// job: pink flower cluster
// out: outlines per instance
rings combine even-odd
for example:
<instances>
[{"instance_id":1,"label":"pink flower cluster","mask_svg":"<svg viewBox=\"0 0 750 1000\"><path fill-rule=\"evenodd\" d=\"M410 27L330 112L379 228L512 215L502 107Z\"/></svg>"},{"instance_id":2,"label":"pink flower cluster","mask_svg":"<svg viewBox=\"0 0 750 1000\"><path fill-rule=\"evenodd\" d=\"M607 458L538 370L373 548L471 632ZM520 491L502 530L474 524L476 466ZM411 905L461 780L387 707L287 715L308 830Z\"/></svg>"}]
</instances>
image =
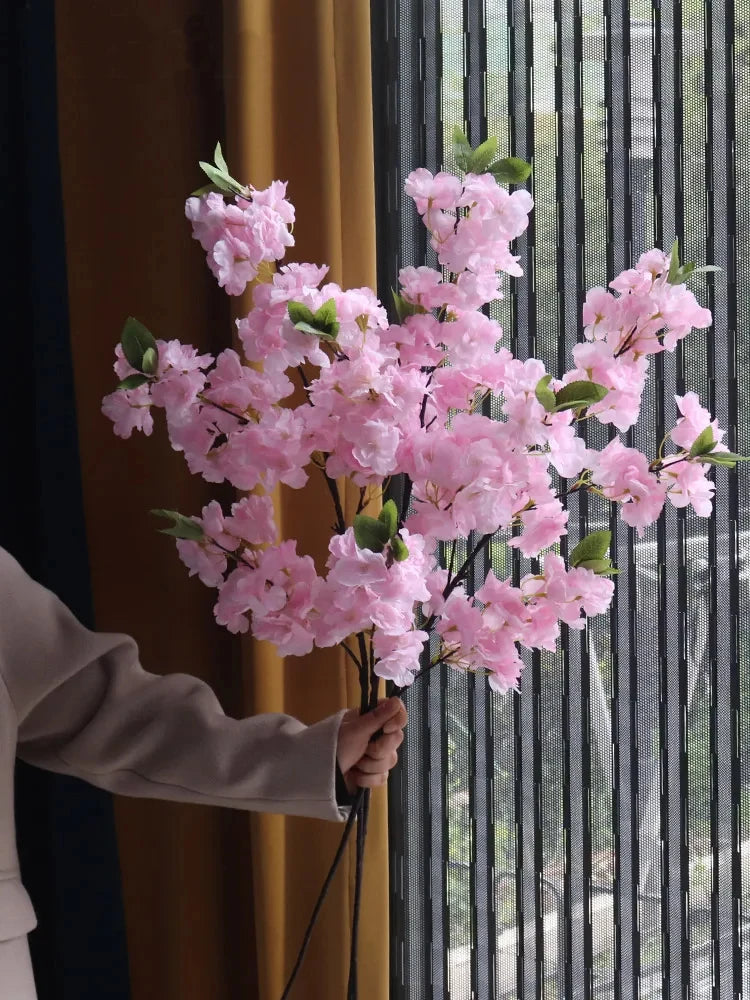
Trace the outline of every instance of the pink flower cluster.
<instances>
[{"instance_id":1,"label":"pink flower cluster","mask_svg":"<svg viewBox=\"0 0 750 1000\"><path fill-rule=\"evenodd\" d=\"M559 475L618 504L623 521L641 532L658 517L666 501L710 514L714 486L692 444L710 427L718 451L723 434L692 392L676 399L681 415L670 436L677 453L650 459L616 437L601 451L589 449L576 431L579 418L590 414L624 432L637 421L651 354L673 349L693 326L705 327L711 318L683 284L670 283L670 257L652 250L605 288L592 289L583 309L584 340L573 349L573 369L547 384L553 394L581 382L606 388L604 399L584 406L554 407L537 390L547 374L540 360L520 361L500 345L503 330L480 309L500 296L501 275L521 273L510 243L526 229L532 198L522 189L511 194L489 174L457 176L418 169L405 182L427 228L442 269L406 267L400 273L399 322L391 322L371 288L344 289L326 280L326 268L307 263L286 263L254 285L252 310L236 323L242 351L225 350L215 358L175 341L156 341L158 366L134 388L122 387L104 399L103 409L120 437L153 432L153 407L164 409L168 436L192 472L244 491L303 486L311 473L348 478L365 492L400 474L410 482L411 511L381 548L359 544L354 528L340 521L331 540L324 573L290 541L279 541L268 495L245 496L225 515L214 501L195 519L204 537L177 541L180 558L206 585L218 588L215 618L233 632L251 631L289 656L342 643L356 633L368 638L377 673L404 685L414 677L427 639L422 612L440 637L439 657L457 668L486 671L498 691L516 687L521 667L519 647L554 649L561 621L576 629L608 606L614 584L589 568L568 568L554 551L543 555L543 570L513 586L490 575L472 598L437 561L438 543L505 531L507 544L532 558L556 546L567 531L568 514L555 487ZM217 193L189 199L185 209L216 277L229 294L240 294L264 262L279 261L293 241L289 229L295 215L282 183L229 201ZM120 379L141 380L118 346L115 370ZM294 316L333 315L336 322L315 326ZM491 398L502 419L483 416L482 405ZM303 401L291 403L295 382Z\"/></svg>"},{"instance_id":2,"label":"pink flower cluster","mask_svg":"<svg viewBox=\"0 0 750 1000\"><path fill-rule=\"evenodd\" d=\"M522 667L518 646L555 650L561 621L573 628L584 628L586 616L603 613L610 603L614 588L611 580L585 568L567 569L562 558L550 552L544 558L543 572L524 576L517 588L499 579L491 570L473 598L457 587L444 601L441 594L446 582L446 571L433 573L431 600L424 606L425 613L439 614L437 629L443 643L443 658L454 667L487 672L490 686L499 691L517 687Z\"/></svg>"},{"instance_id":3,"label":"pink flower cluster","mask_svg":"<svg viewBox=\"0 0 750 1000\"><path fill-rule=\"evenodd\" d=\"M648 357L666 350L673 351L679 341L685 338L692 327L704 328L710 325L712 313L698 304L692 292L683 284L669 283L670 256L657 249L642 254L634 268L626 270L609 284L617 295L600 286L589 291L583 308L584 342L573 348L574 370L565 376L564 381L587 378L609 389L607 397L589 410L603 423L611 423L622 432L636 423L648 369Z\"/></svg>"},{"instance_id":4,"label":"pink flower cluster","mask_svg":"<svg viewBox=\"0 0 750 1000\"><path fill-rule=\"evenodd\" d=\"M227 203L221 193L214 192L201 197L192 197L187 200L185 214L192 224L193 234L207 254L207 264L219 283L231 295L239 295L256 276L261 263L280 260L294 243L289 227L294 221L294 208L286 198L286 184L275 180L267 189L251 191L248 197L236 196L233 203Z\"/></svg>"}]
</instances>

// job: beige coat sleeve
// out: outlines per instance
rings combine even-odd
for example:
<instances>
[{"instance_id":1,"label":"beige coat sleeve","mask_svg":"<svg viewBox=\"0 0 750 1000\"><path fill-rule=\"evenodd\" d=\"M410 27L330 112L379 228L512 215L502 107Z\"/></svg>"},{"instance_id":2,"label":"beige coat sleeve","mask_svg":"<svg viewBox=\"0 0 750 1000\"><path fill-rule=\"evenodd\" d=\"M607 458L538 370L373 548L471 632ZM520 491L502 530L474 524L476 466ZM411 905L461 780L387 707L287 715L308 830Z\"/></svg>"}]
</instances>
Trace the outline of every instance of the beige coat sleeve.
<instances>
[{"instance_id":1,"label":"beige coat sleeve","mask_svg":"<svg viewBox=\"0 0 750 1000\"><path fill-rule=\"evenodd\" d=\"M235 721L224 714L213 691L199 679L184 674L154 675L141 668L136 642L126 635L98 633L85 629L55 595L32 580L8 553L0 548L0 674L10 694L18 720L18 757L49 770L74 775L114 793L340 820L347 814L335 804L335 754L341 713L309 727L288 716L273 713Z\"/></svg>"}]
</instances>

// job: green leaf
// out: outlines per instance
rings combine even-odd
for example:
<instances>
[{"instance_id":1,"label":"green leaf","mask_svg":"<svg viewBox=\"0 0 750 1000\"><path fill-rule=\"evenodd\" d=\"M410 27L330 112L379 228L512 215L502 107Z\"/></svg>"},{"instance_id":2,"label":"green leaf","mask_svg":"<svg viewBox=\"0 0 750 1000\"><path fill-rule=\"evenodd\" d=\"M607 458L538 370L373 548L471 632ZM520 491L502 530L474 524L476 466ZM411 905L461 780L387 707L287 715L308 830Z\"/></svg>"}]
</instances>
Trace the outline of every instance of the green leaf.
<instances>
[{"instance_id":1,"label":"green leaf","mask_svg":"<svg viewBox=\"0 0 750 1000\"><path fill-rule=\"evenodd\" d=\"M220 142L217 142L214 153L214 162L217 168L229 177L228 168L222 152Z\"/></svg>"},{"instance_id":2,"label":"green leaf","mask_svg":"<svg viewBox=\"0 0 750 1000\"><path fill-rule=\"evenodd\" d=\"M611 532L607 530L598 530L587 535L576 545L570 554L569 561L571 566L576 567L587 561L604 559L611 542Z\"/></svg>"},{"instance_id":3,"label":"green leaf","mask_svg":"<svg viewBox=\"0 0 750 1000\"><path fill-rule=\"evenodd\" d=\"M243 195L247 193L245 188L223 171L212 165L203 161L199 161L199 165L210 181L218 187L223 192L236 195Z\"/></svg>"},{"instance_id":4,"label":"green leaf","mask_svg":"<svg viewBox=\"0 0 750 1000\"><path fill-rule=\"evenodd\" d=\"M677 279L680 268L679 255L679 246L678 241L676 238L671 251L670 262L670 266L667 279L668 283L673 284L678 283Z\"/></svg>"},{"instance_id":5,"label":"green leaf","mask_svg":"<svg viewBox=\"0 0 750 1000\"><path fill-rule=\"evenodd\" d=\"M687 262L681 265L679 259L678 239L675 239L670 256L670 265L667 280L672 285L684 284L689 278L695 274L705 270L714 270L713 266L709 265L699 268L692 262Z\"/></svg>"},{"instance_id":6,"label":"green leaf","mask_svg":"<svg viewBox=\"0 0 750 1000\"><path fill-rule=\"evenodd\" d=\"M318 308L314 314L314 318L315 324L319 327L330 327L337 322L335 298L331 298L325 302Z\"/></svg>"},{"instance_id":7,"label":"green leaf","mask_svg":"<svg viewBox=\"0 0 750 1000\"><path fill-rule=\"evenodd\" d=\"M301 303L293 301L288 302L288 314L295 328L301 332L330 341L335 341L340 325L335 319L335 300L331 299L325 303L313 314L309 308ZM333 316L332 321L327 318Z\"/></svg>"},{"instance_id":8,"label":"green leaf","mask_svg":"<svg viewBox=\"0 0 750 1000\"><path fill-rule=\"evenodd\" d=\"M620 572L612 566L610 559L586 559L576 564L576 568L581 568L590 570L594 572L598 575L614 575Z\"/></svg>"},{"instance_id":9,"label":"green leaf","mask_svg":"<svg viewBox=\"0 0 750 1000\"><path fill-rule=\"evenodd\" d=\"M537 400L544 408L548 412L553 412L556 404L556 399L555 394L549 387L552 376L548 374L542 377L537 384L535 391L535 396Z\"/></svg>"},{"instance_id":10,"label":"green leaf","mask_svg":"<svg viewBox=\"0 0 750 1000\"><path fill-rule=\"evenodd\" d=\"M394 500L389 499L384 505L378 517L378 521L385 525L388 531L388 538L393 539L398 529L398 510Z\"/></svg>"},{"instance_id":11,"label":"green leaf","mask_svg":"<svg viewBox=\"0 0 750 1000\"><path fill-rule=\"evenodd\" d=\"M696 266L694 262L687 262L680 268L679 277L679 283L683 283L694 273Z\"/></svg>"},{"instance_id":12,"label":"green leaf","mask_svg":"<svg viewBox=\"0 0 750 1000\"><path fill-rule=\"evenodd\" d=\"M295 301L289 301L287 307L289 317L292 323L295 324L302 322L313 325L315 317L311 310L305 304Z\"/></svg>"},{"instance_id":13,"label":"green leaf","mask_svg":"<svg viewBox=\"0 0 750 1000\"><path fill-rule=\"evenodd\" d=\"M714 453L702 455L700 459L701 462L723 467L734 468L737 462L745 461L749 460L747 456L742 456L732 452L712 452Z\"/></svg>"},{"instance_id":14,"label":"green leaf","mask_svg":"<svg viewBox=\"0 0 750 1000\"><path fill-rule=\"evenodd\" d=\"M197 540L204 538L204 533L202 527L190 518L183 515L176 511L161 509L153 509L149 512L155 515L171 519L174 523L168 528L162 529L158 529L160 532L180 539Z\"/></svg>"},{"instance_id":15,"label":"green leaf","mask_svg":"<svg viewBox=\"0 0 750 1000\"><path fill-rule=\"evenodd\" d=\"M454 154L457 165L461 170L468 172L468 165L471 159L472 151L468 138L460 127L456 125L453 131L453 140Z\"/></svg>"},{"instance_id":16,"label":"green leaf","mask_svg":"<svg viewBox=\"0 0 750 1000\"><path fill-rule=\"evenodd\" d=\"M713 437L713 429L709 426L700 433L691 446L689 454L692 459L712 451L716 446L716 442Z\"/></svg>"},{"instance_id":17,"label":"green leaf","mask_svg":"<svg viewBox=\"0 0 750 1000\"><path fill-rule=\"evenodd\" d=\"M397 535L390 540L390 547L395 561L400 562L406 560L410 554L407 546L400 537Z\"/></svg>"},{"instance_id":18,"label":"green leaf","mask_svg":"<svg viewBox=\"0 0 750 1000\"><path fill-rule=\"evenodd\" d=\"M143 354L142 365L143 372L147 375L152 375L156 374L158 366L158 353L157 349L153 347L149 347Z\"/></svg>"},{"instance_id":19,"label":"green leaf","mask_svg":"<svg viewBox=\"0 0 750 1000\"><path fill-rule=\"evenodd\" d=\"M361 514L355 516L353 525L355 538L358 547L376 552L381 552L389 540L388 528L380 521L367 515Z\"/></svg>"},{"instance_id":20,"label":"green leaf","mask_svg":"<svg viewBox=\"0 0 750 1000\"><path fill-rule=\"evenodd\" d=\"M118 383L117 389L129 390L138 388L150 380L148 378L145 374L134 374L127 377Z\"/></svg>"},{"instance_id":21,"label":"green leaf","mask_svg":"<svg viewBox=\"0 0 750 1000\"><path fill-rule=\"evenodd\" d=\"M335 341L339 329L339 325L335 323L335 332L329 332L321 329L309 323L303 321L294 324L295 329L312 336L316 336L321 339L329 341Z\"/></svg>"},{"instance_id":22,"label":"green leaf","mask_svg":"<svg viewBox=\"0 0 750 1000\"><path fill-rule=\"evenodd\" d=\"M419 304L409 302L402 296L398 294L395 290L391 289L393 300L399 323L402 323L404 319L410 316L420 314L424 314L428 311Z\"/></svg>"},{"instance_id":23,"label":"green leaf","mask_svg":"<svg viewBox=\"0 0 750 1000\"><path fill-rule=\"evenodd\" d=\"M608 394L608 389L604 386L593 382L583 381L575 381L567 384L555 394L556 404L552 412L559 412L566 409L585 407L601 401Z\"/></svg>"},{"instance_id":24,"label":"green leaf","mask_svg":"<svg viewBox=\"0 0 750 1000\"><path fill-rule=\"evenodd\" d=\"M469 160L468 172L479 175L485 173L497 154L498 142L497 137L490 137L479 145L472 153Z\"/></svg>"},{"instance_id":25,"label":"green leaf","mask_svg":"<svg viewBox=\"0 0 750 1000\"><path fill-rule=\"evenodd\" d=\"M709 272L716 272L718 273L722 271L721 267L713 265L702 265L702 266L694 268L693 272L693 276L694 276L700 273Z\"/></svg>"},{"instance_id":26,"label":"green leaf","mask_svg":"<svg viewBox=\"0 0 750 1000\"><path fill-rule=\"evenodd\" d=\"M492 173L498 183L507 184L522 184L527 180L532 171L531 165L522 159L515 157L509 157L497 161L489 167L489 172Z\"/></svg>"},{"instance_id":27,"label":"green leaf","mask_svg":"<svg viewBox=\"0 0 750 1000\"><path fill-rule=\"evenodd\" d=\"M121 344L124 356L130 365L139 371L143 370L143 360L145 353L148 349L157 350L156 341L148 329L139 321L133 317L129 317L124 325L121 337Z\"/></svg>"}]
</instances>

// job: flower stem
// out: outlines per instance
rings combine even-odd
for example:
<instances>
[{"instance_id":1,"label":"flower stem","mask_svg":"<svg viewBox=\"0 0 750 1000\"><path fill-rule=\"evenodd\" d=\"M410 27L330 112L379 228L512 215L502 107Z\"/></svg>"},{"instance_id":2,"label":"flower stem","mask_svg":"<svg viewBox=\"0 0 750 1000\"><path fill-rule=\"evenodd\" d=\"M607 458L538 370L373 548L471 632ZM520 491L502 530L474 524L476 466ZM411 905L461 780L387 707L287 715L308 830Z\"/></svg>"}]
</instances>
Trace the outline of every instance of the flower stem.
<instances>
[{"instance_id":1,"label":"flower stem","mask_svg":"<svg viewBox=\"0 0 750 1000\"><path fill-rule=\"evenodd\" d=\"M337 483L327 473L324 468L322 470L325 480L333 501L336 517L336 525L333 527L337 534L343 534L346 530L346 524Z\"/></svg>"},{"instance_id":2,"label":"flower stem","mask_svg":"<svg viewBox=\"0 0 750 1000\"><path fill-rule=\"evenodd\" d=\"M309 945L313 930L318 918L320 910L329 890L334 876L342 860L346 846L360 812L364 798L365 789L360 789L353 805L345 826L340 843L312 912L298 955L286 986L280 1000L288 1000L292 988Z\"/></svg>"},{"instance_id":3,"label":"flower stem","mask_svg":"<svg viewBox=\"0 0 750 1000\"><path fill-rule=\"evenodd\" d=\"M358 940L364 867L364 853L366 841L370 799L370 790L365 788L359 815L357 827L356 852L355 884L353 907L352 926L350 948L350 962L347 992L347 1000L357 1000L358 986Z\"/></svg>"},{"instance_id":4,"label":"flower stem","mask_svg":"<svg viewBox=\"0 0 750 1000\"><path fill-rule=\"evenodd\" d=\"M404 474L404 489L401 510L399 519L399 523L402 527L407 516L412 492L412 480L408 475Z\"/></svg>"}]
</instances>

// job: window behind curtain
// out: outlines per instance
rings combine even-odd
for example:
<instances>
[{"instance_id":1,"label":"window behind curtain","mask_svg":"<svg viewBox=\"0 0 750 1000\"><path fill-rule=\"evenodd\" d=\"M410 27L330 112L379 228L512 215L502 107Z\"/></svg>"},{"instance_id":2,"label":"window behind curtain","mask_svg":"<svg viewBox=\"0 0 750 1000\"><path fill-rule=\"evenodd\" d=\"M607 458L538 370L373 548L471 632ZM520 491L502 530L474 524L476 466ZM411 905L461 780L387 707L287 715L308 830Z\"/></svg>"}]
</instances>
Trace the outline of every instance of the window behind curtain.
<instances>
[{"instance_id":1,"label":"window behind curtain","mask_svg":"<svg viewBox=\"0 0 750 1000\"><path fill-rule=\"evenodd\" d=\"M421 679L407 695L410 719L402 764L392 785L392 997L412 1000L538 998L730 998L750 994L750 759L747 752L750 684L750 619L747 588L750 528L746 466L734 474L718 468L716 514L710 521L670 508L641 540L592 496L571 500L568 546L594 528L610 527L620 574L611 615L594 619L585 635L565 634L558 654L527 657L520 696L497 697L482 680L446 670ZM721 274L699 277L690 286L715 315L711 330L694 332L676 354L655 359L641 423L628 442L653 455L676 418L675 394L695 389L728 433L729 448L750 454L748 339L750 252L750 0L712 0L372 0L381 297L385 300L401 266L436 263L416 213L402 193L406 173L418 166L453 168L450 136L456 123L467 129L472 144L497 134L502 151L534 162L530 188L537 203L528 232L515 246L525 272L492 309L509 347L521 358L534 354L561 371L580 335L585 290L606 283L652 245L669 249L677 236L684 259L721 266ZM496 543L488 561L499 575L526 573L530 564ZM608 441L607 429L590 420L588 442L599 449Z\"/></svg>"}]
</instances>

